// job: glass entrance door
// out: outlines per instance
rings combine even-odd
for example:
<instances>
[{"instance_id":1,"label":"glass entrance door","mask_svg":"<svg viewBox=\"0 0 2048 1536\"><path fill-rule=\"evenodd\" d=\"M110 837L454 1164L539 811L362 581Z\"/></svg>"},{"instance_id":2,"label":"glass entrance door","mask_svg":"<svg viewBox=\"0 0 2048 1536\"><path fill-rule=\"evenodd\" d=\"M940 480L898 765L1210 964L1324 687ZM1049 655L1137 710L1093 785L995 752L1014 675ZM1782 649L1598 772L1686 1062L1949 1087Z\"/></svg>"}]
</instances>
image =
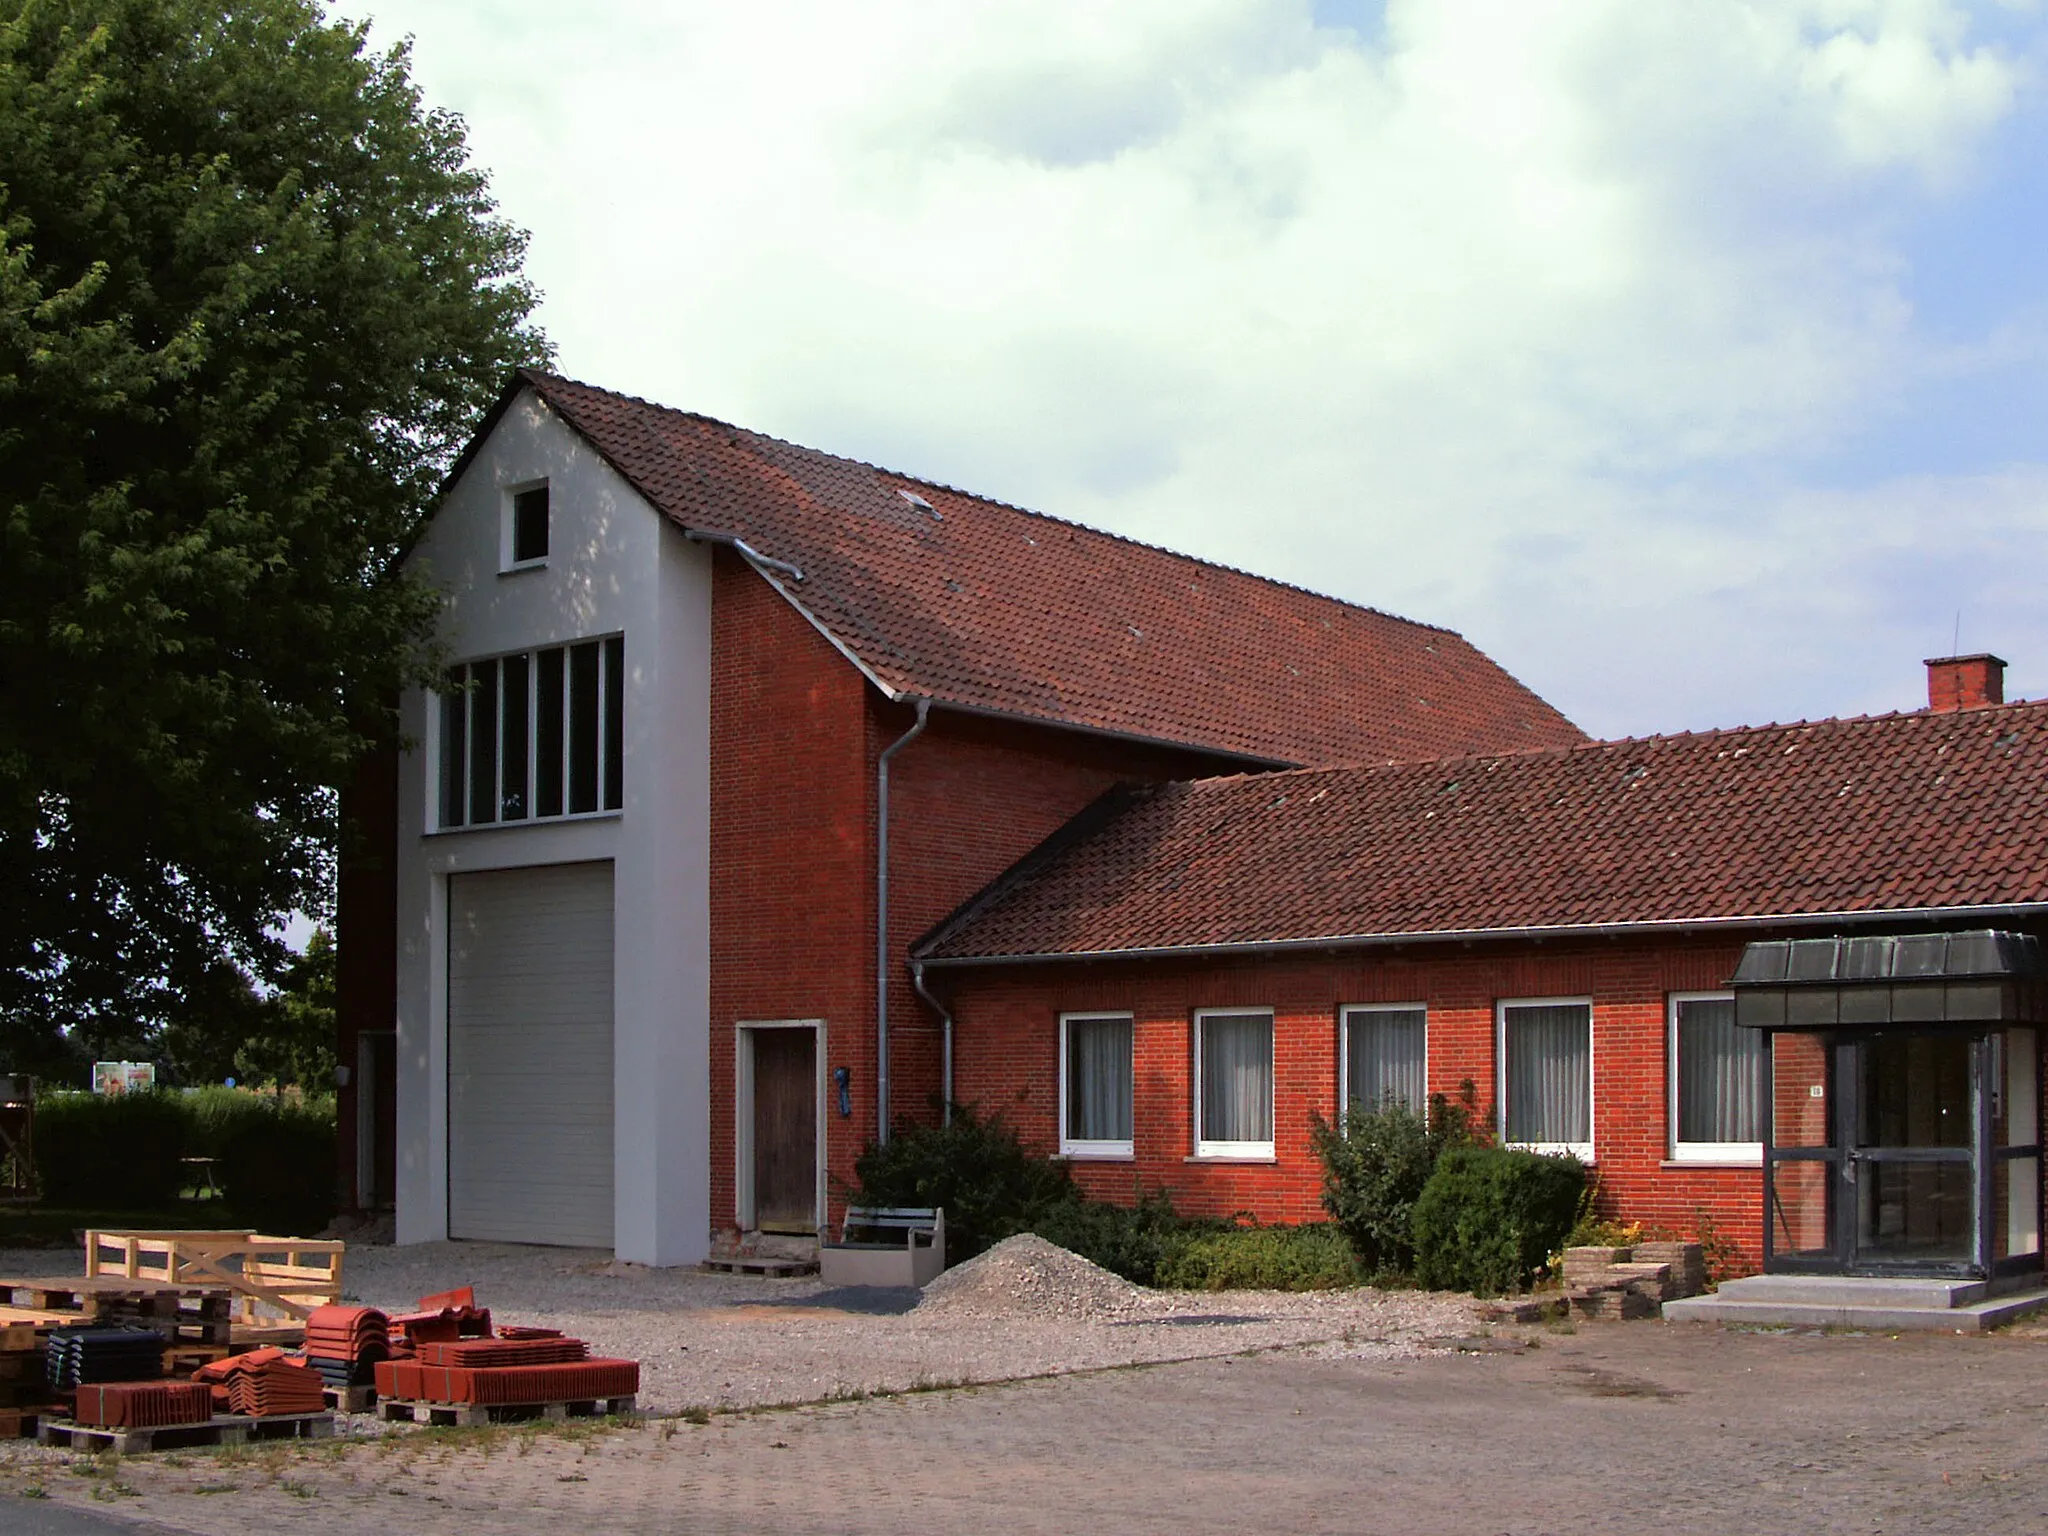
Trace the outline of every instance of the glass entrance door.
<instances>
[{"instance_id":1,"label":"glass entrance door","mask_svg":"<svg viewBox=\"0 0 2048 1536\"><path fill-rule=\"evenodd\" d=\"M1966 1035L1885 1032L1837 1046L1854 1089L1837 1112L1854 1123L1843 1166L1853 1194L1849 1263L1857 1269L1966 1268L1978 1263L1975 1174L1979 1138L1974 1098L1983 1039Z\"/></svg>"},{"instance_id":2,"label":"glass entrance door","mask_svg":"<svg viewBox=\"0 0 2048 1536\"><path fill-rule=\"evenodd\" d=\"M1987 1275L2039 1264L2039 1084L2034 1030L1993 1031L1782 1031L1771 1039L1771 1125L1765 1151L1765 1268L1786 1271Z\"/></svg>"}]
</instances>

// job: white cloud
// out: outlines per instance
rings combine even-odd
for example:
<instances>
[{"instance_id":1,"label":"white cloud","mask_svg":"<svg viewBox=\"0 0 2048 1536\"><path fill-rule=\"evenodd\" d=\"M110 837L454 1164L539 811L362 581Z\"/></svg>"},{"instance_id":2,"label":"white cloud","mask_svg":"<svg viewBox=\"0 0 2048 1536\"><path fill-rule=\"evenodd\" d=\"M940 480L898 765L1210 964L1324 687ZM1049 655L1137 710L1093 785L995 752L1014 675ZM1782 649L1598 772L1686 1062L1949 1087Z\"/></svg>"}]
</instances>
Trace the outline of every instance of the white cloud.
<instances>
[{"instance_id":1,"label":"white cloud","mask_svg":"<svg viewBox=\"0 0 2048 1536\"><path fill-rule=\"evenodd\" d=\"M2024 600L1926 554L1930 545L2008 554L2041 503L2035 469L1825 490L1802 478L1929 378L1970 368L1970 338L1935 355L1915 333L1901 237L1973 177L2028 85L2026 61L1984 41L1969 8L1939 0L1493 0L1394 0L1371 37L1318 25L1302 0L1026 0L556 6L396 0L378 9L380 37L411 29L428 95L463 111L509 215L535 230L532 264L568 372L1460 627L1593 728L1633 730L1861 705L1928 649L1911 626L1968 600L2048 641ZM1974 340L2010 367L2015 343L2039 365L2042 328L2031 321ZM1862 529L1855 560L1826 562L1787 552ZM1939 571L1940 592L1901 580Z\"/></svg>"}]
</instances>

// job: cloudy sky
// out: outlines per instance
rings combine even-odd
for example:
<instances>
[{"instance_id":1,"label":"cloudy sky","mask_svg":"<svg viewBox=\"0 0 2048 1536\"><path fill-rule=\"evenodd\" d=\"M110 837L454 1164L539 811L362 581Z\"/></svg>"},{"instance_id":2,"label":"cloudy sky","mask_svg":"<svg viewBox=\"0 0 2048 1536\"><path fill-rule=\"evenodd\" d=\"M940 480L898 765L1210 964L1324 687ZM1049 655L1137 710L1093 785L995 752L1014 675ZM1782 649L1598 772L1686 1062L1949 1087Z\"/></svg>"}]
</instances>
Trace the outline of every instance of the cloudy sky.
<instances>
[{"instance_id":1,"label":"cloudy sky","mask_svg":"<svg viewBox=\"0 0 2048 1536\"><path fill-rule=\"evenodd\" d=\"M2035 0L758 0L340 0L385 43L409 34L428 99L462 113L508 217L529 229L546 322L568 374L1459 629L1594 733L1615 735L1915 706L1925 698L1920 660L1959 647L2007 656L2013 695L2048 692L2048 15Z\"/></svg>"}]
</instances>

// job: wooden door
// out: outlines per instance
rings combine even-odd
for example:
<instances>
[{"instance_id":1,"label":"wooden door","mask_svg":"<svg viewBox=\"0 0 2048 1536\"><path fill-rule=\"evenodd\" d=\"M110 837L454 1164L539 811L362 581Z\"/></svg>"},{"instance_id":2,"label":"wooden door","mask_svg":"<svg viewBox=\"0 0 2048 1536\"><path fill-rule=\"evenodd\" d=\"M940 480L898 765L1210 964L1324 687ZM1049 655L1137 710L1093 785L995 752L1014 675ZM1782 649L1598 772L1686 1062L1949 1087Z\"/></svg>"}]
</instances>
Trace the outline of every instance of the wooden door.
<instances>
[{"instance_id":1,"label":"wooden door","mask_svg":"<svg viewBox=\"0 0 2048 1536\"><path fill-rule=\"evenodd\" d=\"M751 1029L753 1057L753 1161L755 1224L759 1230L808 1233L817 1231L816 1193L817 1169L816 1034L811 1028Z\"/></svg>"}]
</instances>

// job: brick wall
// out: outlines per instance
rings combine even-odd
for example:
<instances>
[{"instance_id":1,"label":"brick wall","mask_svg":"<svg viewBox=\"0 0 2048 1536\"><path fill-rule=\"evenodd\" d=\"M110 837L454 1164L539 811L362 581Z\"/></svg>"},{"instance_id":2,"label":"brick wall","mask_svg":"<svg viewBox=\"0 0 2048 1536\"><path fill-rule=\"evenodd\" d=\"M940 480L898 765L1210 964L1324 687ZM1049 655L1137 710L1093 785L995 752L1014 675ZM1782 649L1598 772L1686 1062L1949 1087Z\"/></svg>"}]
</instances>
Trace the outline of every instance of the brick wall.
<instances>
[{"instance_id":1,"label":"brick wall","mask_svg":"<svg viewBox=\"0 0 2048 1536\"><path fill-rule=\"evenodd\" d=\"M875 786L878 755L914 724L913 707L888 702L769 586L723 549L714 570L711 863L711 1209L715 1228L735 1223L736 1024L744 1020L821 1017L827 1024L826 1065L851 1068L851 1117L827 1109L827 1156L834 1211L856 1154L875 1131ZM912 990L902 959L912 941L1122 778L1187 777L1219 766L1205 757L1018 723L936 712L925 733L892 760L891 953L892 1120L926 1119L941 1083L940 1022Z\"/></svg>"},{"instance_id":2,"label":"brick wall","mask_svg":"<svg viewBox=\"0 0 2048 1536\"><path fill-rule=\"evenodd\" d=\"M1761 1250L1761 1173L1755 1166L1673 1166L1667 1155L1666 996L1723 986L1739 959L1740 943L1641 945L1616 943L1577 948L1489 948L1367 959L1338 955L1172 966L1155 963L1069 964L944 977L959 1020L956 1070L959 1099L1001 1112L1029 1139L1049 1148L1057 1144L1058 1016L1062 1011L1129 1010L1135 1026L1134 1158L1076 1163L1076 1176L1091 1193L1118 1200L1164 1187L1183 1211L1221 1215L1250 1210L1266 1221L1320 1218L1320 1169L1308 1136L1311 1111L1331 1118L1338 1108L1338 1008L1350 1003L1426 1003L1429 1091L1455 1095L1469 1077L1489 1114L1495 1099L1495 1004L1504 998L1593 997L1594 1142L1603 1206L1612 1215L1693 1234L1702 1212L1754 1262ZM1270 1163L1218 1163L1193 1160L1192 1025L1193 1010L1211 1007L1271 1008L1275 1016L1275 1157Z\"/></svg>"},{"instance_id":3,"label":"brick wall","mask_svg":"<svg viewBox=\"0 0 2048 1536\"><path fill-rule=\"evenodd\" d=\"M714 564L710 904L711 1004L710 1020L711 1210L715 1228L735 1221L735 1051L740 1020L825 1019L827 1065L854 1065L853 1119L827 1115L829 1165L841 1169L872 1128L872 1073L852 1054L872 1019L872 797L866 684L855 669L738 558L720 549Z\"/></svg>"}]
</instances>

